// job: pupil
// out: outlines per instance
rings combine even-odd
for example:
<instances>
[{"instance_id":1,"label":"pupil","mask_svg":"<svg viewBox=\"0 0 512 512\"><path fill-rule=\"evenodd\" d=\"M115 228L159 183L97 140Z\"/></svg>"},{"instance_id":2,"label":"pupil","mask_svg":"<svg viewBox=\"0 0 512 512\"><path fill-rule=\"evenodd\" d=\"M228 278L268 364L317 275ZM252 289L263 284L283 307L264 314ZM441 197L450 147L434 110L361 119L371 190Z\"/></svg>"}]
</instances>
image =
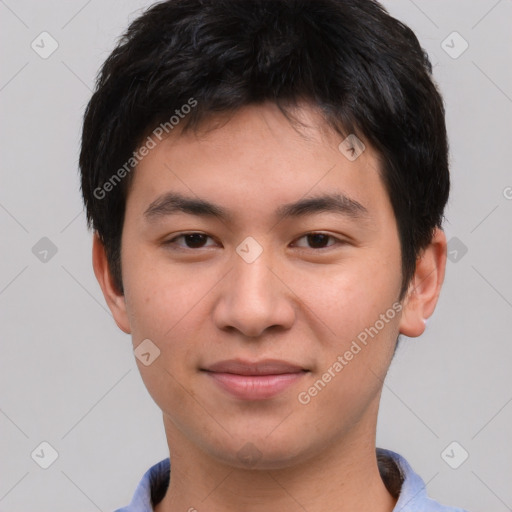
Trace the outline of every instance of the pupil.
<instances>
[{"instance_id":1,"label":"pupil","mask_svg":"<svg viewBox=\"0 0 512 512\"><path fill-rule=\"evenodd\" d=\"M328 238L328 235L322 234L310 234L312 235L308 235L308 241L312 247L318 248L318 246L324 247L327 245L326 244L322 242L327 242Z\"/></svg>"},{"instance_id":2,"label":"pupil","mask_svg":"<svg viewBox=\"0 0 512 512\"><path fill-rule=\"evenodd\" d=\"M186 242L188 247L191 248L197 248L202 246L204 242L204 239L205 235L196 233L197 234L193 234L185 235Z\"/></svg>"}]
</instances>

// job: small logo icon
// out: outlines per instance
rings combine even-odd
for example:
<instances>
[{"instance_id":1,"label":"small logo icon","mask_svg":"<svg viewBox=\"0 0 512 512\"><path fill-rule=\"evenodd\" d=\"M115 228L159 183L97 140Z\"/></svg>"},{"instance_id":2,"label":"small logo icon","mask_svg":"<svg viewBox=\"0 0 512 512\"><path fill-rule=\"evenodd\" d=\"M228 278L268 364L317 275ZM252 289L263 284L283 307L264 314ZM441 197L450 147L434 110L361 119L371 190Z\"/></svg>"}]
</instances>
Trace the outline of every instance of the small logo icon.
<instances>
[{"instance_id":1,"label":"small logo icon","mask_svg":"<svg viewBox=\"0 0 512 512\"><path fill-rule=\"evenodd\" d=\"M453 469L457 469L469 458L469 454L462 445L456 441L452 441L441 453L441 458Z\"/></svg>"},{"instance_id":2,"label":"small logo icon","mask_svg":"<svg viewBox=\"0 0 512 512\"><path fill-rule=\"evenodd\" d=\"M354 134L350 134L339 144L338 149L347 159L351 161L355 161L364 151L366 147L362 141Z\"/></svg>"},{"instance_id":3,"label":"small logo icon","mask_svg":"<svg viewBox=\"0 0 512 512\"><path fill-rule=\"evenodd\" d=\"M43 59L47 59L57 50L59 45L57 41L47 32L43 31L33 40L31 44L31 48Z\"/></svg>"},{"instance_id":4,"label":"small logo icon","mask_svg":"<svg viewBox=\"0 0 512 512\"><path fill-rule=\"evenodd\" d=\"M31 458L43 469L48 469L57 459L59 455L57 451L53 447L49 442L43 441L33 450L31 454Z\"/></svg>"},{"instance_id":5,"label":"small logo icon","mask_svg":"<svg viewBox=\"0 0 512 512\"><path fill-rule=\"evenodd\" d=\"M458 262L465 256L468 251L468 247L457 237L453 237L448 241L447 248L447 255L448 259L454 263Z\"/></svg>"},{"instance_id":6,"label":"small logo icon","mask_svg":"<svg viewBox=\"0 0 512 512\"><path fill-rule=\"evenodd\" d=\"M32 253L43 263L47 263L56 254L58 250L56 245L47 237L42 237L32 248Z\"/></svg>"},{"instance_id":7,"label":"small logo icon","mask_svg":"<svg viewBox=\"0 0 512 512\"><path fill-rule=\"evenodd\" d=\"M441 46L444 51L453 59L457 59L467 50L469 46L468 42L464 39L460 33L455 31L450 34L442 41Z\"/></svg>"},{"instance_id":8,"label":"small logo icon","mask_svg":"<svg viewBox=\"0 0 512 512\"><path fill-rule=\"evenodd\" d=\"M237 246L236 251L248 264L252 263L260 256L263 251L262 247L254 238L250 236L246 238Z\"/></svg>"},{"instance_id":9,"label":"small logo icon","mask_svg":"<svg viewBox=\"0 0 512 512\"><path fill-rule=\"evenodd\" d=\"M239 460L249 467L253 467L262 457L262 453L252 442L248 442L237 452L237 456Z\"/></svg>"},{"instance_id":10,"label":"small logo icon","mask_svg":"<svg viewBox=\"0 0 512 512\"><path fill-rule=\"evenodd\" d=\"M503 193L504 197L508 200L512 200L512 186L508 186L504 188Z\"/></svg>"},{"instance_id":11,"label":"small logo icon","mask_svg":"<svg viewBox=\"0 0 512 512\"><path fill-rule=\"evenodd\" d=\"M134 353L137 358L144 366L148 366L152 364L160 355L160 350L156 344L149 339L145 339L135 348Z\"/></svg>"}]
</instances>

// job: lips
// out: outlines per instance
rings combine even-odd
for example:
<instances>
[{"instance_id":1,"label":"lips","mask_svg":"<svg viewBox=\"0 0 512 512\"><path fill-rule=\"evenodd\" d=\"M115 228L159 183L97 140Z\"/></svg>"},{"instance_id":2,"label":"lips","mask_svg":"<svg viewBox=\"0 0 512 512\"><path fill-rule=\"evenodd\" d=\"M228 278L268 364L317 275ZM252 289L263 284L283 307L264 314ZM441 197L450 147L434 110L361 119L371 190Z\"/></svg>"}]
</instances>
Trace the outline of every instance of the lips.
<instances>
[{"instance_id":1,"label":"lips","mask_svg":"<svg viewBox=\"0 0 512 512\"><path fill-rule=\"evenodd\" d=\"M227 373L241 375L278 375L290 373L298 373L307 370L298 365L284 361L274 360L265 360L253 363L240 360L230 360L214 363L205 370L220 373Z\"/></svg>"},{"instance_id":2,"label":"lips","mask_svg":"<svg viewBox=\"0 0 512 512\"><path fill-rule=\"evenodd\" d=\"M309 371L296 364L275 360L267 360L255 362L250 362L239 360L230 360L216 363L203 370L210 379L223 391L238 399L245 400L264 400L272 398L299 381Z\"/></svg>"}]
</instances>

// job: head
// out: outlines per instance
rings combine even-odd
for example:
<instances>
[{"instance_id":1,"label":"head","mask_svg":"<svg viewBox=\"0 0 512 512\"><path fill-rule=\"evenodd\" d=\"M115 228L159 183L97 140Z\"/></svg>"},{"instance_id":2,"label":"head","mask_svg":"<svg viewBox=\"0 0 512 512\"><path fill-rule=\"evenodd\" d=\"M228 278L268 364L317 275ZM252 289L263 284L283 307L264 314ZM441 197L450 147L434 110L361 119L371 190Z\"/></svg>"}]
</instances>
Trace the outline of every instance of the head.
<instances>
[{"instance_id":1,"label":"head","mask_svg":"<svg viewBox=\"0 0 512 512\"><path fill-rule=\"evenodd\" d=\"M160 353L151 366L139 365L148 390L167 418L168 431L180 432L204 452L231 462L245 439L260 447L285 407L293 412L291 420L264 442L269 456L260 458L263 466L273 467L310 456L331 440L350 433L354 424L375 421L379 396L400 333L418 337L435 307L444 275L446 243L440 226L449 191L448 152L443 103L431 75L431 65L411 30L391 16L374 0L173 0L155 5L134 21L105 63L85 114L80 161L83 193L89 224L94 230L94 268L118 326L132 335L134 348L148 338ZM298 382L270 400L247 401L227 396L209 380L213 363L234 358L249 360L278 359L292 362L303 370ZM217 416L205 415L197 404L210 404Z\"/></svg>"}]
</instances>

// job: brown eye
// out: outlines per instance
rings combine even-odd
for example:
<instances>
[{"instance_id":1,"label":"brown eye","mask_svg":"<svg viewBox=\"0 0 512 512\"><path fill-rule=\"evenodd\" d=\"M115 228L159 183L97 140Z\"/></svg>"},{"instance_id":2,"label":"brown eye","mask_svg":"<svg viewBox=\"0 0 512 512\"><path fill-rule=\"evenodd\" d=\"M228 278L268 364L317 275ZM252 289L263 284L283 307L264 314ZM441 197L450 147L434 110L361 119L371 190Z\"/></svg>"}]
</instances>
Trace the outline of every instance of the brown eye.
<instances>
[{"instance_id":1,"label":"brown eye","mask_svg":"<svg viewBox=\"0 0 512 512\"><path fill-rule=\"evenodd\" d=\"M327 235L323 234L309 234L311 235L307 235L307 239L312 248L322 248L327 246L327 243L331 237Z\"/></svg>"},{"instance_id":2,"label":"brown eye","mask_svg":"<svg viewBox=\"0 0 512 512\"><path fill-rule=\"evenodd\" d=\"M212 238L203 233L186 233L178 236L164 243L169 246L175 245L182 249L199 249L205 247L209 247L212 245L206 245L207 241ZM183 240L184 243L178 243L177 240Z\"/></svg>"},{"instance_id":3,"label":"brown eye","mask_svg":"<svg viewBox=\"0 0 512 512\"><path fill-rule=\"evenodd\" d=\"M193 233L193 234L182 235L188 248L198 248L203 246L206 241L208 237L205 235L197 233Z\"/></svg>"},{"instance_id":4,"label":"brown eye","mask_svg":"<svg viewBox=\"0 0 512 512\"><path fill-rule=\"evenodd\" d=\"M306 245L298 243L296 245L302 248L321 249L333 246L334 245L343 243L342 241L330 235L323 233L309 233L299 238L298 240L306 240Z\"/></svg>"}]
</instances>

